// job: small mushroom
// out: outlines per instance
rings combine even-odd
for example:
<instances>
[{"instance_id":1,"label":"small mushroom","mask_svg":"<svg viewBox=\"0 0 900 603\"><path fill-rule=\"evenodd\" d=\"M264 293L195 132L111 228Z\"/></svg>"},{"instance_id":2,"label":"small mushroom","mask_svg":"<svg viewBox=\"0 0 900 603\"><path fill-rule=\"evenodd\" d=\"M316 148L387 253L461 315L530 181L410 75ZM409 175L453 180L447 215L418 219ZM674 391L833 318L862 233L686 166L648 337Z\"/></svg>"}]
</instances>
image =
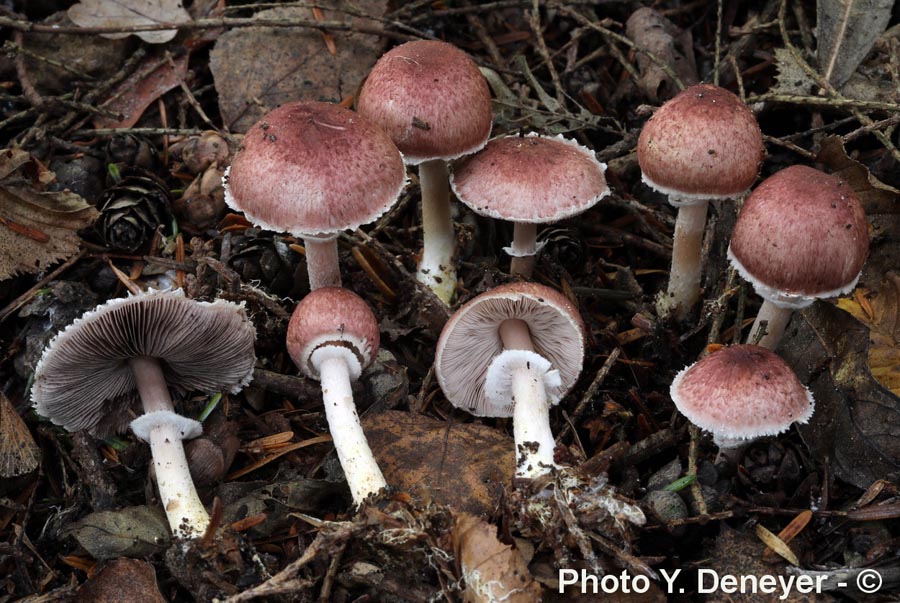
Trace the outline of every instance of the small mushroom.
<instances>
[{"instance_id":1,"label":"small mushroom","mask_svg":"<svg viewBox=\"0 0 900 603\"><path fill-rule=\"evenodd\" d=\"M377 320L366 302L349 290L335 287L326 287L310 292L296 307L288 325L287 349L295 364L305 376L320 381L327 420L338 457L345 473L354 503L360 506L369 496L388 486L367 442L354 404L351 383L359 378L363 370L371 363L378 351L380 338Z\"/></svg>"},{"instance_id":2,"label":"small mushroom","mask_svg":"<svg viewBox=\"0 0 900 603\"><path fill-rule=\"evenodd\" d=\"M813 414L814 401L810 392L800 381L784 360L768 349L754 345L733 345L718 349L678 373L671 384L670 395L678 410L697 426L711 433L723 456L732 456L745 445L760 437L781 434L794 423L806 423Z\"/></svg>"},{"instance_id":3,"label":"small mushroom","mask_svg":"<svg viewBox=\"0 0 900 603\"><path fill-rule=\"evenodd\" d=\"M70 431L87 429L96 434L115 433L129 425L137 437L150 443L159 494L173 533L178 537L198 537L204 533L210 521L192 481L182 441L202 434L201 423L175 413L169 388L181 394L191 390L237 392L251 380L255 361L254 349L255 331L241 306L220 300L211 303L189 300L179 291L153 291L107 302L75 321L49 343L36 369L32 397L37 412ZM139 401L145 413L131 421L131 407Z\"/></svg>"},{"instance_id":4,"label":"small mushroom","mask_svg":"<svg viewBox=\"0 0 900 603\"><path fill-rule=\"evenodd\" d=\"M520 282L497 287L472 299L456 312L445 325L438 342L435 359L435 374L442 390L452 404L477 416L512 417L517 458L516 477L535 478L556 467L554 460L554 439L549 422L549 406L558 403L578 380L584 357L584 327L578 310L565 296L545 286L533 283Z\"/></svg>"},{"instance_id":5,"label":"small mushroom","mask_svg":"<svg viewBox=\"0 0 900 603\"><path fill-rule=\"evenodd\" d=\"M760 128L750 109L736 96L723 88L706 84L699 84L686 89L661 106L643 127L638 141L637 154L644 182L653 189L668 196L670 204L678 208L673 243L672 264L667 292L658 300L657 309L661 316L673 315L678 320L684 319L699 298L701 273L701 248L709 200L734 199L743 195L756 180L765 152Z\"/></svg>"},{"instance_id":6,"label":"small mushroom","mask_svg":"<svg viewBox=\"0 0 900 603\"><path fill-rule=\"evenodd\" d=\"M244 212L248 219L259 227L278 232L288 232L304 239L311 289L327 286L340 286L341 280L336 239L341 231L355 229L378 218L394 205L407 180L401 154L383 131L366 118L337 105L317 102L296 102L286 104L268 113L249 130L225 175L225 201L233 209Z\"/></svg>"},{"instance_id":7,"label":"small mushroom","mask_svg":"<svg viewBox=\"0 0 900 603\"><path fill-rule=\"evenodd\" d=\"M747 199L736 222L728 252L730 263L764 300L747 340L775 350L794 310L808 306L816 300L834 297L851 292L856 285L868 253L868 227L864 210L849 184L836 177L806 166L792 166L778 172L761 183Z\"/></svg>"},{"instance_id":8,"label":"small mushroom","mask_svg":"<svg viewBox=\"0 0 900 603\"><path fill-rule=\"evenodd\" d=\"M407 165L418 165L422 199L424 249L416 277L447 304L453 298L457 282L455 266L456 239L451 218L447 162L479 150L487 143L492 124L492 112L490 91L476 64L465 52L446 42L421 40L399 45L382 56L374 66L359 94L358 111L384 129L403 154Z\"/></svg>"},{"instance_id":9,"label":"small mushroom","mask_svg":"<svg viewBox=\"0 0 900 603\"><path fill-rule=\"evenodd\" d=\"M574 141L561 136L551 137L531 133L523 137L509 136L492 139L483 150L456 163L450 181L457 198L478 214L515 223L513 245L504 249L512 258L510 274L531 278L538 248L536 242L537 224L559 221L587 210L610 193L604 175L606 166L597 160L593 152Z\"/></svg>"}]
</instances>

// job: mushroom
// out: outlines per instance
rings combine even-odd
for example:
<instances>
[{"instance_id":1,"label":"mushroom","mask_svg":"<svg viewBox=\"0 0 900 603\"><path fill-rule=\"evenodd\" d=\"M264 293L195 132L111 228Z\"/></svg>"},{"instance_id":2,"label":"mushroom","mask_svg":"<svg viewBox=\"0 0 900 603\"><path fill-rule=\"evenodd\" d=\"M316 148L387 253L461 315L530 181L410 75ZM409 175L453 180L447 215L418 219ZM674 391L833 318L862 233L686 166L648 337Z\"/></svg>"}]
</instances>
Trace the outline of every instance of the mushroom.
<instances>
[{"instance_id":1,"label":"mushroom","mask_svg":"<svg viewBox=\"0 0 900 603\"><path fill-rule=\"evenodd\" d=\"M390 50L377 61L359 93L358 111L382 127L394 141L408 165L419 165L419 180L421 186L424 248L416 276L447 304L453 298L457 283L454 261L456 240L451 219L447 162L479 150L487 143L492 124L492 112L490 92L487 83L474 62L465 52L445 42L424 40L405 43Z\"/></svg>"},{"instance_id":2,"label":"mushroom","mask_svg":"<svg viewBox=\"0 0 900 603\"><path fill-rule=\"evenodd\" d=\"M578 310L565 296L545 286L527 282L518 282L497 287L472 299L456 312L446 324L438 341L435 358L435 374L442 390L452 404L477 416L512 417L517 455L516 477L535 478L556 467L554 460L554 441L549 422L549 405L557 403L574 385L580 374L584 357L584 327Z\"/></svg>"},{"instance_id":3,"label":"mushroom","mask_svg":"<svg viewBox=\"0 0 900 603\"><path fill-rule=\"evenodd\" d=\"M750 109L736 96L727 90L709 84L699 84L686 89L661 106L644 126L638 139L637 154L644 183L659 192L668 195L669 203L678 208L673 242L672 263L667 292L658 299L657 309L660 316L674 315L676 319L683 320L699 298L701 271L701 247L709 200L741 197L756 180L765 152L760 128Z\"/></svg>"},{"instance_id":4,"label":"mushroom","mask_svg":"<svg viewBox=\"0 0 900 603\"><path fill-rule=\"evenodd\" d=\"M711 433L723 456L731 456L745 445L760 437L781 434L794 423L806 423L814 411L814 401L810 391L802 384L786 362L773 352L760 346L743 344L723 347L711 353L678 373L672 382L670 395L678 410L697 426Z\"/></svg>"},{"instance_id":5,"label":"mushroom","mask_svg":"<svg viewBox=\"0 0 900 603\"><path fill-rule=\"evenodd\" d=\"M296 102L283 105L267 114L248 131L224 178L226 203L233 209L244 212L248 219L259 227L279 232L288 232L304 239L311 289L327 286L340 286L341 280L336 239L339 233L374 221L395 203L406 182L405 169L401 155L387 135L367 119L338 105L316 102Z\"/></svg>"},{"instance_id":6,"label":"mushroom","mask_svg":"<svg viewBox=\"0 0 900 603\"><path fill-rule=\"evenodd\" d=\"M206 531L209 519L191 478L182 441L202 434L202 424L175 412L169 389L182 393L194 390L237 392L251 380L255 361L254 349L255 331L242 306L219 300L212 303L188 300L180 290L148 292L107 302L73 322L49 343L36 369L32 397L37 412L70 431L85 429L99 435L122 431L128 424L137 437L150 443L159 495L175 537L198 537ZM145 413L131 421L131 409L139 401Z\"/></svg>"},{"instance_id":7,"label":"mushroom","mask_svg":"<svg viewBox=\"0 0 900 603\"><path fill-rule=\"evenodd\" d=\"M361 505L366 498L386 487L386 482L366 440L354 404L351 385L371 363L378 351L380 338L377 320L366 302L351 291L341 288L327 287L311 292L296 306L288 326L287 349L295 364L305 376L320 381L327 420L337 454L346 476L355 505Z\"/></svg>"},{"instance_id":8,"label":"mushroom","mask_svg":"<svg viewBox=\"0 0 900 603\"><path fill-rule=\"evenodd\" d=\"M792 166L778 172L761 183L747 199L736 222L728 252L730 263L764 300L747 340L772 349L776 348L793 311L810 305L817 299L830 298L850 292L856 285L868 253L868 228L864 210L849 184L838 178L807 166Z\"/></svg>"},{"instance_id":9,"label":"mushroom","mask_svg":"<svg viewBox=\"0 0 900 603\"><path fill-rule=\"evenodd\" d=\"M492 139L483 150L462 160L454 166L450 181L452 189L461 202L480 215L515 222L513 245L504 249L512 258L510 273L528 278L532 275L537 248L536 239L536 224L559 221L587 210L610 193L604 174L606 165L598 161L591 150L563 136L550 137L532 133L523 137L508 136Z\"/></svg>"}]
</instances>

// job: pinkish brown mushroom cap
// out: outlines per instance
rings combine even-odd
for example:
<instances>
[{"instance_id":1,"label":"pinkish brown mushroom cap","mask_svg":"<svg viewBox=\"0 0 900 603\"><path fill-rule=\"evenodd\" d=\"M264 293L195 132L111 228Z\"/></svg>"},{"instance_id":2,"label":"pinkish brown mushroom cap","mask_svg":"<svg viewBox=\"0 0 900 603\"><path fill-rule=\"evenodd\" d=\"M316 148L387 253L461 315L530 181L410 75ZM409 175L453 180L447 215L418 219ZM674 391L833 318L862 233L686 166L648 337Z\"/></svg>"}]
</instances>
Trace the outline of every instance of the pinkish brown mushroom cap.
<instances>
[{"instance_id":1,"label":"pinkish brown mushroom cap","mask_svg":"<svg viewBox=\"0 0 900 603\"><path fill-rule=\"evenodd\" d=\"M554 222L580 213L590 208L610 192L604 176L606 165L598 161L591 150L562 136L549 137L531 133L523 137L508 136L492 139L482 151L460 160L454 167L450 185L458 198L478 214L498 219L534 223Z\"/></svg>"},{"instance_id":2,"label":"pinkish brown mushroom cap","mask_svg":"<svg viewBox=\"0 0 900 603\"><path fill-rule=\"evenodd\" d=\"M643 127L638 141L637 152L644 182L653 189L670 196L670 200L674 205L717 199L736 198L752 186L758 175L765 153L760 127L750 109L736 96L723 88L707 84L699 84L685 89L658 109Z\"/></svg>"},{"instance_id":3,"label":"pinkish brown mushroom cap","mask_svg":"<svg viewBox=\"0 0 900 603\"><path fill-rule=\"evenodd\" d=\"M490 134L492 123L492 112L490 92L486 81L469 55L451 44L438 41L412 41L393 48L379 59L369 75L359 94L358 111L382 127L402 152L407 163L414 165L433 159L451 160L475 152L484 146Z\"/></svg>"},{"instance_id":4,"label":"pinkish brown mushroom cap","mask_svg":"<svg viewBox=\"0 0 900 603\"><path fill-rule=\"evenodd\" d=\"M244 212L249 220L260 227L278 232L288 232L297 236L327 236L374 221L394 204L406 182L405 168L399 151L383 131L369 120L338 105L316 102L296 102L283 105L267 114L248 131L225 177L226 201L233 209Z\"/></svg>"},{"instance_id":5,"label":"pinkish brown mushroom cap","mask_svg":"<svg viewBox=\"0 0 900 603\"><path fill-rule=\"evenodd\" d=\"M548 391L552 402L558 402L575 384L580 374L584 357L584 327L580 314L574 304L559 292L545 286L528 282L517 282L494 288L472 299L459 309L446 324L438 341L435 358L435 373L440 386L450 403L477 416L506 417L512 416L514 404L495 405L486 394L485 387L488 370L494 359L505 350L498 328L505 319L519 319L527 323L535 352L548 361L551 368L559 373L559 384L554 391Z\"/></svg>"},{"instance_id":6,"label":"pinkish brown mushroom cap","mask_svg":"<svg viewBox=\"0 0 900 603\"><path fill-rule=\"evenodd\" d=\"M732 345L715 351L677 374L670 388L671 397L679 411L697 426L725 440L753 439L783 432L793 423L806 423L813 413L814 403L811 393L802 384L786 362L770 350L757 345Z\"/></svg>"},{"instance_id":7,"label":"pinkish brown mushroom cap","mask_svg":"<svg viewBox=\"0 0 900 603\"><path fill-rule=\"evenodd\" d=\"M158 359L169 387L180 393L195 390L211 393L221 391L236 393L251 380L255 363L255 330L241 305L220 300L210 303L187 299L181 290L147 292L125 298L113 299L82 316L57 335L46 348L36 369L32 397L37 412L70 431L89 429L100 436L122 431L134 417L128 413L139 401L133 371L128 362L132 358L146 356Z\"/></svg>"},{"instance_id":8,"label":"pinkish brown mushroom cap","mask_svg":"<svg viewBox=\"0 0 900 603\"><path fill-rule=\"evenodd\" d=\"M744 278L752 283L759 294L779 306L799 308L808 305L818 298L830 298L854 289L867 256L869 242L866 216L861 204L850 186L839 178L805 166L793 166L782 170L762 182L746 200L734 228L728 254L732 264Z\"/></svg>"},{"instance_id":9,"label":"pinkish brown mushroom cap","mask_svg":"<svg viewBox=\"0 0 900 603\"><path fill-rule=\"evenodd\" d=\"M347 348L359 363L351 367L351 376L355 379L373 360L379 349L380 337L378 322L368 304L354 292L338 287L324 287L311 292L296 306L288 326L287 339L287 349L296 366L308 377L318 379L318 372L311 360L314 351L324 346L335 346Z\"/></svg>"}]
</instances>

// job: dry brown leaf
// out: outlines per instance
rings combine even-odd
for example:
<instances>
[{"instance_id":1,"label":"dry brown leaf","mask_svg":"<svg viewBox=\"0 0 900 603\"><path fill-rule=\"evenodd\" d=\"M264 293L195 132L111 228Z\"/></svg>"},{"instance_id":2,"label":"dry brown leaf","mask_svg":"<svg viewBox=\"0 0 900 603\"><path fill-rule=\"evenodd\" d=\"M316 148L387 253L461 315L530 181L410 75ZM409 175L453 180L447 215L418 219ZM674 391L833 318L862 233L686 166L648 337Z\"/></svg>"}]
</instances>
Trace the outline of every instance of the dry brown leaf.
<instances>
[{"instance_id":1,"label":"dry brown leaf","mask_svg":"<svg viewBox=\"0 0 900 603\"><path fill-rule=\"evenodd\" d=\"M843 179L848 182L862 203L867 215L900 213L900 190L883 183L870 173L866 166L853 159L847 154L840 136L833 135L824 138L821 142L819 151L816 157L816 161L824 164L830 173Z\"/></svg>"},{"instance_id":2,"label":"dry brown leaf","mask_svg":"<svg viewBox=\"0 0 900 603\"><path fill-rule=\"evenodd\" d=\"M890 390L896 395L900 397L900 275L889 272L877 292L857 288L852 297L839 299L838 306L849 313L869 328L868 366L872 375L881 385Z\"/></svg>"},{"instance_id":3,"label":"dry brown leaf","mask_svg":"<svg viewBox=\"0 0 900 603\"><path fill-rule=\"evenodd\" d=\"M224 123L231 131L244 132L266 112L289 101L312 100L339 101L354 94L383 49L383 41L376 36L350 31L329 32L337 53L330 54L320 32L312 29L249 27L229 30L219 38L210 54L210 63ZM387 0L339 0L331 5L360 11L377 17L383 15L387 6ZM301 7L285 7L258 12L254 18L264 19L313 18L313 10ZM352 25L378 26L381 22L356 17L323 7L324 19L342 21Z\"/></svg>"},{"instance_id":4,"label":"dry brown leaf","mask_svg":"<svg viewBox=\"0 0 900 603\"><path fill-rule=\"evenodd\" d=\"M148 107L164 94L177 86L186 78L190 53L185 52L173 58L171 64L167 62L159 64L156 56L148 57L142 66L110 92L108 101L100 105L108 111L122 116L121 120L101 115L94 117L94 123L97 128L128 128L135 125Z\"/></svg>"},{"instance_id":5,"label":"dry brown leaf","mask_svg":"<svg viewBox=\"0 0 900 603\"><path fill-rule=\"evenodd\" d=\"M153 565L145 561L134 559L120 558L110 562L98 573L81 586L75 595L74 600L84 603L165 603L166 599L162 595L159 590Z\"/></svg>"},{"instance_id":6,"label":"dry brown leaf","mask_svg":"<svg viewBox=\"0 0 900 603\"><path fill-rule=\"evenodd\" d=\"M817 0L817 22L816 33L818 40L817 53L820 73L833 85L839 87L845 83L865 58L878 38L885 30L890 20L894 0Z\"/></svg>"},{"instance_id":7,"label":"dry brown leaf","mask_svg":"<svg viewBox=\"0 0 900 603\"><path fill-rule=\"evenodd\" d=\"M190 15L184 8L181 0L83 0L68 9L68 16L77 25L84 28L101 27L117 27L126 28L162 24L176 24L191 21ZM168 30L135 32L134 35L149 43L159 44L168 42L176 36L178 30ZM124 38L131 34L127 32L99 34L103 37L114 39Z\"/></svg>"},{"instance_id":8,"label":"dry brown leaf","mask_svg":"<svg viewBox=\"0 0 900 603\"><path fill-rule=\"evenodd\" d=\"M459 424L440 421L418 414L395 411L387 411L364 417L363 424L368 441L388 483L399 489L429 497L458 511L465 511L476 514L489 514L494 510L502 492L502 485L510 481L514 472L514 444L510 438L497 430L478 424Z\"/></svg>"},{"instance_id":9,"label":"dry brown leaf","mask_svg":"<svg viewBox=\"0 0 900 603\"><path fill-rule=\"evenodd\" d=\"M464 513L457 516L453 532L453 539L455 555L460 565L465 586L463 595L466 603L539 603L541 599L541 588L533 579L521 554L510 546L503 544L498 540L495 527L472 515Z\"/></svg>"},{"instance_id":10,"label":"dry brown leaf","mask_svg":"<svg viewBox=\"0 0 900 603\"><path fill-rule=\"evenodd\" d=\"M38 186L46 184L47 173L23 151L16 149L0 150L0 240L0 281L20 273L31 273L43 270L57 261L68 258L78 252L80 240L75 231L88 227L100 214L80 196L69 191L46 193L39 191L33 183L36 179ZM25 170L37 167L37 176L26 177Z\"/></svg>"},{"instance_id":11,"label":"dry brown leaf","mask_svg":"<svg viewBox=\"0 0 900 603\"><path fill-rule=\"evenodd\" d=\"M649 7L643 7L635 11L629 18L626 24L626 32L636 45L653 53L655 57L667 64L686 87L699 82L694 57L692 37L689 29L681 30L659 12ZM679 90L672 78L655 62L644 53L637 53L636 57L640 74L640 78L637 83L646 95L654 102L664 101L674 96Z\"/></svg>"},{"instance_id":12,"label":"dry brown leaf","mask_svg":"<svg viewBox=\"0 0 900 603\"><path fill-rule=\"evenodd\" d=\"M0 477L12 477L30 472L38 466L40 451L28 428L10 401L0 391Z\"/></svg>"}]
</instances>

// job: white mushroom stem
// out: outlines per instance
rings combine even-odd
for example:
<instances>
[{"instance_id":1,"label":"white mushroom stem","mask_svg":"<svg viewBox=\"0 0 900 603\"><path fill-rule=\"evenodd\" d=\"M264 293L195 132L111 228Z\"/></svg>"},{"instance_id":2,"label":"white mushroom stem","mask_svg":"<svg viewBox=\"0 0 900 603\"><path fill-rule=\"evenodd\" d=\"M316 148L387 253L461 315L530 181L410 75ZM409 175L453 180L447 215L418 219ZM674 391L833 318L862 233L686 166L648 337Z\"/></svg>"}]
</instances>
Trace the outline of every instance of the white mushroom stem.
<instances>
[{"instance_id":1,"label":"white mushroom stem","mask_svg":"<svg viewBox=\"0 0 900 603\"><path fill-rule=\"evenodd\" d=\"M197 436L203 431L199 423L178 415L174 412L167 385L158 360L150 357L136 357L129 361L143 405L145 414L132 422L132 428L136 435L150 444L158 490L173 536L185 538L194 538L204 535L209 524L209 517L198 495L191 477L182 441Z\"/></svg>"},{"instance_id":2,"label":"white mushroom stem","mask_svg":"<svg viewBox=\"0 0 900 603\"><path fill-rule=\"evenodd\" d=\"M525 278L531 278L535 263L535 258L537 251L537 225L533 223L516 222L514 226L514 233L513 242L511 247L512 257L510 269L510 275L520 275Z\"/></svg>"},{"instance_id":3,"label":"white mushroom stem","mask_svg":"<svg viewBox=\"0 0 900 603\"><path fill-rule=\"evenodd\" d=\"M447 162L443 160L430 160L419 165L419 177L422 199L423 231L424 247L417 274L418 280L427 286L443 301L448 304L455 293L457 282L455 266L456 240L451 215L449 180L449 172Z\"/></svg>"},{"instance_id":4,"label":"white mushroom stem","mask_svg":"<svg viewBox=\"0 0 900 603\"><path fill-rule=\"evenodd\" d=\"M793 313L793 308L781 307L766 299L761 307L752 327L746 343L751 344L756 344L771 350L776 349L782 337L786 327Z\"/></svg>"},{"instance_id":5,"label":"white mushroom stem","mask_svg":"<svg viewBox=\"0 0 900 603\"><path fill-rule=\"evenodd\" d=\"M354 403L351 385L351 373L348 364L348 356L353 354L349 349L337 346L325 346L316 350L311 357L312 362L319 372L327 421L336 451L350 488L354 504L359 505L368 497L386 487L387 484L364 435Z\"/></svg>"},{"instance_id":6,"label":"white mushroom stem","mask_svg":"<svg viewBox=\"0 0 900 603\"><path fill-rule=\"evenodd\" d=\"M658 301L657 310L660 316L673 316L678 320L683 320L699 299L702 268L701 263L701 250L709 201L702 201L680 206L677 215L673 241L672 262L667 292Z\"/></svg>"},{"instance_id":7,"label":"white mushroom stem","mask_svg":"<svg viewBox=\"0 0 900 603\"><path fill-rule=\"evenodd\" d=\"M534 478L544 474L557 466L554 460L555 441L550 427L549 412L550 405L544 385L544 376L535 364L526 364L526 366L513 369L512 382L512 397L515 403L513 414L513 424L517 466L516 478ZM505 349L534 351L527 324L520 319L507 319L500 324L499 332Z\"/></svg>"},{"instance_id":8,"label":"white mushroom stem","mask_svg":"<svg viewBox=\"0 0 900 603\"><path fill-rule=\"evenodd\" d=\"M341 287L341 278L337 242L337 237L304 237L304 245L310 286L311 290L332 286Z\"/></svg>"}]
</instances>

